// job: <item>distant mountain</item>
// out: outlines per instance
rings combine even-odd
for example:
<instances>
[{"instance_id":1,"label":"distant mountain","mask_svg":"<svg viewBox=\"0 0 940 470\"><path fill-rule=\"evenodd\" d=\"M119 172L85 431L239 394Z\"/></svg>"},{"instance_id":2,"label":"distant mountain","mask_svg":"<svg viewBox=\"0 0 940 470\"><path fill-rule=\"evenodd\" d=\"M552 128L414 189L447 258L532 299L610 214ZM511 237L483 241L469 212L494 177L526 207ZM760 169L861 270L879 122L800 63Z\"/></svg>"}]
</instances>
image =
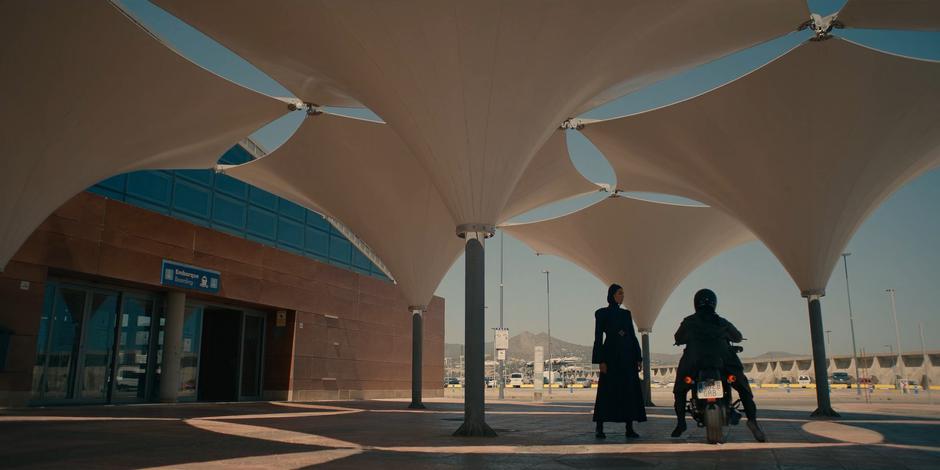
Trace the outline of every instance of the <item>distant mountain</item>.
<instances>
[{"instance_id":1,"label":"distant mountain","mask_svg":"<svg viewBox=\"0 0 940 470\"><path fill-rule=\"evenodd\" d=\"M652 364L657 364L670 365L677 364L681 357L681 353L675 354L667 354L657 353L653 352L651 359Z\"/></svg>"},{"instance_id":2,"label":"distant mountain","mask_svg":"<svg viewBox=\"0 0 940 470\"><path fill-rule=\"evenodd\" d=\"M544 333L533 333L525 331L517 335L510 337L509 354L510 358L519 360L532 361L534 356L534 347L542 346L547 359L548 352L548 335ZM589 362L592 354L592 346L571 343L552 337L552 356L557 358L564 357L579 357L584 362ZM680 356L679 354L665 354L653 353L651 359L653 363L671 364L677 362ZM445 357L457 359L462 351L462 344L445 344ZM486 359L492 359L494 353L492 341L484 344Z\"/></svg>"},{"instance_id":3,"label":"distant mountain","mask_svg":"<svg viewBox=\"0 0 940 470\"><path fill-rule=\"evenodd\" d=\"M527 361L532 361L534 357L534 348L537 346L542 346L546 359L548 358L548 342L549 336L545 333L534 334L525 330L524 332L510 338L509 353L511 358L520 359ZM585 362L590 361L591 357L592 347L567 342L556 338L552 338L552 350L551 352L553 357L579 357ZM485 348L487 355L493 355L493 343L486 343Z\"/></svg>"},{"instance_id":4,"label":"distant mountain","mask_svg":"<svg viewBox=\"0 0 940 470\"><path fill-rule=\"evenodd\" d=\"M807 354L796 354L788 352L774 351L770 351L757 356L751 356L747 359L768 359L789 357L804 356Z\"/></svg>"}]
</instances>

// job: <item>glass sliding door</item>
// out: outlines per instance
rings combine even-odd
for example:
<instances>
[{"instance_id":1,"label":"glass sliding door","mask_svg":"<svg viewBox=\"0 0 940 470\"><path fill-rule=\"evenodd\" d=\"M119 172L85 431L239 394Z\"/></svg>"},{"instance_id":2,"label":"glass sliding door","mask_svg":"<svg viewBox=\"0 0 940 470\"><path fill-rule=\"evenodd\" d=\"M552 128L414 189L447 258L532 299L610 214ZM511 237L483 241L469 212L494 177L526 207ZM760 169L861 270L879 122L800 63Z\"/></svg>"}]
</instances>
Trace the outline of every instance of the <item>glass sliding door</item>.
<instances>
[{"instance_id":1,"label":"glass sliding door","mask_svg":"<svg viewBox=\"0 0 940 470\"><path fill-rule=\"evenodd\" d=\"M90 292L90 302L83 330L80 352L81 359L79 379L81 383L77 398L87 402L103 402L107 400L109 377L114 341L114 331L119 294L107 292Z\"/></svg>"},{"instance_id":2,"label":"glass sliding door","mask_svg":"<svg viewBox=\"0 0 940 470\"><path fill-rule=\"evenodd\" d=\"M154 309L154 300L149 298L129 295L124 298L118 331L117 359L115 370L115 382L112 400L122 402L131 402L146 401L148 378L152 375L150 346L152 336Z\"/></svg>"},{"instance_id":3,"label":"glass sliding door","mask_svg":"<svg viewBox=\"0 0 940 470\"><path fill-rule=\"evenodd\" d=\"M37 353L34 365L32 379L32 401L41 401L47 385L47 381L45 376L48 357L49 357L48 350L53 324L55 303L57 294L57 291L54 286L48 285L45 291L43 309L37 336Z\"/></svg>"},{"instance_id":4,"label":"glass sliding door","mask_svg":"<svg viewBox=\"0 0 940 470\"><path fill-rule=\"evenodd\" d=\"M77 368L77 360L86 300L86 291L49 285L52 304L47 315L43 315L39 338L46 340L37 344L37 367L40 373L40 379L35 382L38 388L34 390L34 398L42 402L62 400L72 397L74 380Z\"/></svg>"},{"instance_id":5,"label":"glass sliding door","mask_svg":"<svg viewBox=\"0 0 940 470\"><path fill-rule=\"evenodd\" d=\"M240 400L254 400L261 399L262 391L263 357L265 316L259 314L246 312L244 318L241 352L242 356L240 376Z\"/></svg>"},{"instance_id":6,"label":"glass sliding door","mask_svg":"<svg viewBox=\"0 0 940 470\"><path fill-rule=\"evenodd\" d=\"M61 285L51 282L47 286L46 299L37 342L37 360L34 368L33 399L41 403L102 402L107 401L107 395L113 346L114 330L119 294L115 292Z\"/></svg>"},{"instance_id":7,"label":"glass sliding door","mask_svg":"<svg viewBox=\"0 0 940 470\"><path fill-rule=\"evenodd\" d=\"M163 350L166 319L165 312L161 311L158 318L154 323L151 339L150 348L150 355L151 359L148 365L148 370L153 371L147 389L148 389L147 396L149 396L151 401L159 401L159 389L162 373Z\"/></svg>"},{"instance_id":8,"label":"glass sliding door","mask_svg":"<svg viewBox=\"0 0 940 470\"><path fill-rule=\"evenodd\" d=\"M178 396L179 401L192 401L196 399L199 373L199 356L201 343L203 308L199 306L187 305L185 309L182 340L182 349L180 369L180 388Z\"/></svg>"}]
</instances>

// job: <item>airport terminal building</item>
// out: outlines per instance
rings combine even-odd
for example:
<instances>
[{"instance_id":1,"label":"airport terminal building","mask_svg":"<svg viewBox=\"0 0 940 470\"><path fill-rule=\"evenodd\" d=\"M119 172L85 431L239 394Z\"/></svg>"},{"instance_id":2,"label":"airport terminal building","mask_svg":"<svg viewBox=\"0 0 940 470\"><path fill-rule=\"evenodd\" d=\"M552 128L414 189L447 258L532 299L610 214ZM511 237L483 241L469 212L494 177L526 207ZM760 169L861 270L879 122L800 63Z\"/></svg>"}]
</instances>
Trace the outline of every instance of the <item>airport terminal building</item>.
<instances>
[{"instance_id":1,"label":"airport terminal building","mask_svg":"<svg viewBox=\"0 0 940 470\"><path fill-rule=\"evenodd\" d=\"M72 198L54 213L29 237L0 276L0 406L198 401L293 400L411 396L411 350L412 314L397 287L344 234L319 214L224 175L205 170L135 172L113 177ZM424 316L423 353L423 395L441 395L443 374L444 299L435 297ZM222 163L242 163L252 158L251 142L233 147L222 157Z\"/></svg>"}]
</instances>

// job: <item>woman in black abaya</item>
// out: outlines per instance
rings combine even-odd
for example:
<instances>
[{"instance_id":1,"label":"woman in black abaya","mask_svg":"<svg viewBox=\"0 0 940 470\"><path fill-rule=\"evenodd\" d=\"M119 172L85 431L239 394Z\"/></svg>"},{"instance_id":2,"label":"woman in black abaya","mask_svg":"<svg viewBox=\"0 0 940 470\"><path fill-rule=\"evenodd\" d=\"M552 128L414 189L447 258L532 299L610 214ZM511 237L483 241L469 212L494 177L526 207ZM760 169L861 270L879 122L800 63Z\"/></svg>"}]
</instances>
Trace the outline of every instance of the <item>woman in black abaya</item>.
<instances>
[{"instance_id":1,"label":"woman in black abaya","mask_svg":"<svg viewBox=\"0 0 940 470\"><path fill-rule=\"evenodd\" d=\"M624 297L623 289L617 283L609 286L607 298L608 306L595 311L595 336L591 362L599 364L600 372L593 419L596 423L596 438L605 438L603 422L625 422L625 437L636 438L640 436L633 430L632 422L646 422L646 415L638 372L642 366L641 350L635 334L631 312L620 307Z\"/></svg>"}]
</instances>

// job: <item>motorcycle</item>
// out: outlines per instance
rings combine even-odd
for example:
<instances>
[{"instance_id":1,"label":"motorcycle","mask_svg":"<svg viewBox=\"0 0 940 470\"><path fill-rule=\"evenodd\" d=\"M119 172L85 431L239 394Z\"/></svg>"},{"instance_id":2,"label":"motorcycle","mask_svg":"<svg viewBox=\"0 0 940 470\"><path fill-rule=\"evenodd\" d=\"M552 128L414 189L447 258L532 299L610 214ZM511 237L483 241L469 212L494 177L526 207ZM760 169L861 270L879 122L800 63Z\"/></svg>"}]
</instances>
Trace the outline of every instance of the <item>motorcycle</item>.
<instances>
[{"instance_id":1,"label":"motorcycle","mask_svg":"<svg viewBox=\"0 0 940 470\"><path fill-rule=\"evenodd\" d=\"M703 367L695 374L695 378L687 375L684 379L685 383L691 386L692 393L687 405L687 412L693 417L698 427L706 428L706 439L708 443L713 444L724 442L725 428L730 425L737 425L741 418L741 403L739 399L731 403L731 384L738 380L734 374L723 374L720 365L713 364L707 367ZM739 346L735 346L731 349L736 352L740 352L744 349Z\"/></svg>"}]
</instances>

